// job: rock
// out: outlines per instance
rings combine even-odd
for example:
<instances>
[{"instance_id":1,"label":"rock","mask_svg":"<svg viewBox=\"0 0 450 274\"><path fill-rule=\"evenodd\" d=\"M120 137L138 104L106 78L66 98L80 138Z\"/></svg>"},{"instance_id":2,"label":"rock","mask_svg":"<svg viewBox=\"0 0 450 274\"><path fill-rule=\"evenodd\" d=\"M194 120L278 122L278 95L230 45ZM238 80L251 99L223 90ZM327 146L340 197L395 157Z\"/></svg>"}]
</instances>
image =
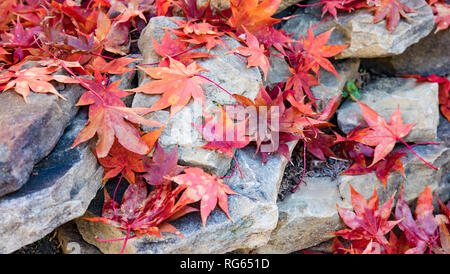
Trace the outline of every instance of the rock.
<instances>
[{"instance_id":1,"label":"rock","mask_svg":"<svg viewBox=\"0 0 450 274\"><path fill-rule=\"evenodd\" d=\"M414 9L419 13L408 13L409 22L401 18L399 25L391 33L386 29L384 20L375 24L372 23L374 18L373 12L367 9L360 9L350 13L340 13L337 19L331 18L324 22L314 29L315 36L334 27L335 29L332 34L328 44L349 44L348 48L334 58L340 59L347 58L369 58L384 57L401 54L410 46L429 34L432 30L434 25L433 15L431 9L424 0L409 0L406 5ZM318 24L322 21L321 14L321 7L317 6L298 10L300 15L287 21L283 28L288 33L295 33L294 37L297 38L301 35L305 36L310 25L314 26Z\"/></svg>"},{"instance_id":2,"label":"rock","mask_svg":"<svg viewBox=\"0 0 450 274\"><path fill-rule=\"evenodd\" d=\"M360 63L359 59L347 59L343 60L338 60L333 62L333 64L340 77L341 78L336 77L334 74L322 69L319 71L321 84L316 86L312 86L311 89L315 97L321 99L317 104L320 111L322 111L330 99L342 93L347 82L348 81L355 81L358 76L358 71Z\"/></svg>"},{"instance_id":3,"label":"rock","mask_svg":"<svg viewBox=\"0 0 450 274\"><path fill-rule=\"evenodd\" d=\"M404 123L416 123L413 130L403 139L408 142L433 142L436 140L437 128L439 121L438 96L438 84L425 82L423 83L417 83L415 79L401 78L380 78L370 83L361 89L361 101L376 111L388 121L390 117L396 110L399 104ZM338 125L340 129L347 133L358 125L367 126L357 103L347 100L340 108L337 112Z\"/></svg>"},{"instance_id":4,"label":"rock","mask_svg":"<svg viewBox=\"0 0 450 274\"><path fill-rule=\"evenodd\" d=\"M39 240L59 226L84 214L89 204L102 184L103 169L97 163L97 159L91 151L89 143L84 143L73 149L70 148L76 137L87 121L87 112L82 112L74 120L64 133L52 152L35 166L27 183L19 191L0 198L0 253L10 253L26 245Z\"/></svg>"},{"instance_id":5,"label":"rock","mask_svg":"<svg viewBox=\"0 0 450 274\"><path fill-rule=\"evenodd\" d=\"M83 240L77 229L75 222L69 222L57 228L57 237L60 243L62 250L64 254L102 254L99 249L94 246L89 244Z\"/></svg>"},{"instance_id":6,"label":"rock","mask_svg":"<svg viewBox=\"0 0 450 274\"><path fill-rule=\"evenodd\" d=\"M450 50L450 28L436 33L432 32L426 37L422 39L417 43L409 47L402 54L390 57L364 60L365 66L379 73L394 75L397 74L417 74L427 76L434 74L439 75L443 75L450 74L450 56L448 53Z\"/></svg>"},{"instance_id":7,"label":"rock","mask_svg":"<svg viewBox=\"0 0 450 274\"><path fill-rule=\"evenodd\" d=\"M450 150L448 144L437 145L422 145L414 147L414 150L426 160L440 169L436 171L429 167L411 153L402 158L406 179L397 171L391 172L385 189L374 173L354 176L346 175L339 176L334 182L328 177L305 178L297 191L278 203L279 213L279 220L276 228L272 233L270 240L267 245L253 251L257 253L289 253L315 246L332 238L328 233L333 232L344 227L337 213L336 204L346 208L351 208L351 200L349 184L351 185L367 199L371 196L375 186L381 203L387 201L394 192L399 193L402 183L404 184L405 200L412 204L428 184L434 193L442 193L450 188L450 181L445 179L448 175L448 167L450 163ZM439 136L445 135L445 128L440 128ZM402 145L396 149L403 149Z\"/></svg>"},{"instance_id":8,"label":"rock","mask_svg":"<svg viewBox=\"0 0 450 274\"><path fill-rule=\"evenodd\" d=\"M273 55L272 55L270 56L269 57L270 67L269 67L267 75L267 79L263 83L265 87L268 86L272 87L277 84L281 82L285 82L289 76L290 77L292 75L289 70L289 66L287 62L285 60ZM269 51L274 54L280 54L278 51L271 48Z\"/></svg>"},{"instance_id":9,"label":"rock","mask_svg":"<svg viewBox=\"0 0 450 274\"><path fill-rule=\"evenodd\" d=\"M212 7L218 8L219 10L223 10L229 8L230 8L230 0L210 0ZM281 2L277 12L279 12L297 3L303 1L301 0L281 0ZM207 1L208 0L197 0L198 5L204 5Z\"/></svg>"},{"instance_id":10,"label":"rock","mask_svg":"<svg viewBox=\"0 0 450 274\"><path fill-rule=\"evenodd\" d=\"M263 167L260 157L253 158L254 147L248 147L236 152L237 160L245 177L241 178L237 170L231 179L226 182L234 191L241 195L229 195L229 211L233 221L229 220L223 212L217 209L213 211L206 223L206 228L202 227L199 214L189 214L171 223L184 235L184 239L169 233L164 233L162 239L145 235L139 239L133 238L128 241L125 253L156 253L160 254L183 253L224 253L239 249L252 249L267 244L271 231L275 228L278 217L278 212L276 204L278 190L287 161L283 156L277 154ZM84 239L91 244L95 245L104 253L119 253L122 247L122 242L105 243L96 241L95 238L99 237L104 239L117 238L123 238L124 234L110 226L100 223L95 223L79 218L76 222L79 230ZM101 210L100 204L94 209L90 209L91 212L96 211L98 215ZM296 142L290 144L291 152ZM89 216L96 216L89 212Z\"/></svg>"},{"instance_id":11,"label":"rock","mask_svg":"<svg viewBox=\"0 0 450 274\"><path fill-rule=\"evenodd\" d=\"M179 144L179 159L181 163L201 167L212 173L222 177L229 168L231 159L216 151L198 148L206 143L196 129L190 123L202 124L202 106L193 100L188 105L168 121L169 111L165 110L157 111L149 114L145 117L152 120L156 119L167 124L159 140L160 144L167 149ZM247 69L244 62L232 54L224 54L230 50L221 46L216 46L209 53L217 56L197 61L200 65L209 71L200 73L222 86L230 92L246 96L251 99L255 98L260 88L261 74L257 68ZM176 27L176 24L167 17L153 17L144 30L139 40L139 46L143 55L143 63L153 63L162 60L153 49L151 36L157 41L161 40L164 33L164 27ZM226 105L236 103L235 99L211 83L203 85L206 101L206 109L212 110L220 105ZM160 97L141 94L136 94L133 103L133 107L148 107ZM240 45L237 41L229 37L222 37L231 49ZM140 84L144 84L151 79L140 72ZM202 48L196 50L206 52L206 49ZM143 128L147 131L152 128Z\"/></svg>"},{"instance_id":12,"label":"rock","mask_svg":"<svg viewBox=\"0 0 450 274\"><path fill-rule=\"evenodd\" d=\"M19 189L26 183L35 164L49 153L54 147L63 133L64 129L70 122L76 114L78 109L75 105L81 95L84 91L84 88L77 84L55 84L56 89L68 100L63 100L54 95L31 93L27 98L27 104L22 97L13 91L4 92L0 94L0 126L3 130L0 134L0 197Z\"/></svg>"},{"instance_id":13,"label":"rock","mask_svg":"<svg viewBox=\"0 0 450 274\"><path fill-rule=\"evenodd\" d=\"M335 231L341 227L339 216L336 209L336 202L340 201L339 190L337 187L336 182L332 182L328 177L322 178L305 178L303 183L295 193L288 195L286 199L278 203L279 215L278 223L276 228L273 232L267 245L255 250L256 253L289 253L310 247L334 237L328 233Z\"/></svg>"}]
</instances>

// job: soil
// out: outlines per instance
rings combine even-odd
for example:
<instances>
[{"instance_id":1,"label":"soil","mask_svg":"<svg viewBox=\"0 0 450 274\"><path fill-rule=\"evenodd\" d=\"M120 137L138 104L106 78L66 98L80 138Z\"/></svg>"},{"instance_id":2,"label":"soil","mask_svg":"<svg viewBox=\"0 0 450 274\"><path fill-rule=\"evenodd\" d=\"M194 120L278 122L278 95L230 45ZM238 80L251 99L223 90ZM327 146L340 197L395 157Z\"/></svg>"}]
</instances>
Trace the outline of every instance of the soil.
<instances>
[{"instance_id":1,"label":"soil","mask_svg":"<svg viewBox=\"0 0 450 274\"><path fill-rule=\"evenodd\" d=\"M57 239L56 235L56 231L54 231L49 234L43 238L37 241L36 242L23 247L13 253L14 254L62 254L62 250L61 250L59 241Z\"/></svg>"},{"instance_id":2,"label":"soil","mask_svg":"<svg viewBox=\"0 0 450 274\"><path fill-rule=\"evenodd\" d=\"M329 177L334 180L344 171L350 166L350 162L346 160L335 158L328 158L324 161L319 160L312 155L308 153L306 155L306 168L305 177ZM296 147L295 147L291 157L291 162L286 167L278 194L278 201L284 200L287 194L291 192L299 183L302 177L304 167L303 160L303 145L300 141ZM303 180L302 184L307 184L307 180Z\"/></svg>"}]
</instances>

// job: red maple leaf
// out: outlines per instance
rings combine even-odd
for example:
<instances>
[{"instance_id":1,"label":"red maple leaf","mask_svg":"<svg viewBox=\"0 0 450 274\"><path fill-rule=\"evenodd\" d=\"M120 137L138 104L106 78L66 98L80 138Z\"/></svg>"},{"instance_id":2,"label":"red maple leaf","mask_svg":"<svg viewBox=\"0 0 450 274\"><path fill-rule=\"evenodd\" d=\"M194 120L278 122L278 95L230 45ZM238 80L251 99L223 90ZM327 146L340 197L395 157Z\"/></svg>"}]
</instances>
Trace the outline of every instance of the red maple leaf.
<instances>
[{"instance_id":1,"label":"red maple leaf","mask_svg":"<svg viewBox=\"0 0 450 274\"><path fill-rule=\"evenodd\" d=\"M400 221L399 227L405 234L411 248L405 252L411 254L422 254L428 248L432 249L432 246L436 245L438 246L439 233L438 228L438 224L433 215L432 212L434 208L432 203L433 199L431 191L428 185L420 195L419 195L415 212L416 221L413 216L405 200L404 201L403 184L397 203L395 211L395 218Z\"/></svg>"},{"instance_id":2,"label":"red maple leaf","mask_svg":"<svg viewBox=\"0 0 450 274\"><path fill-rule=\"evenodd\" d=\"M373 23L381 22L380 21L386 18L386 27L389 32L391 32L397 27L399 23L400 17L408 18L406 13L416 13L417 11L401 3L397 0L374 0L375 7L371 8L375 10L375 13Z\"/></svg>"},{"instance_id":3,"label":"red maple leaf","mask_svg":"<svg viewBox=\"0 0 450 274\"><path fill-rule=\"evenodd\" d=\"M180 198L175 206L175 210L186 205L200 201L200 210L203 226L205 226L207 218L218 203L221 209L226 213L227 217L231 220L231 217L228 211L228 195L236 194L228 185L223 184L223 180L214 175L206 174L202 169L194 167L187 167L184 171L185 173L171 178L173 181L178 184L177 190L184 190Z\"/></svg>"},{"instance_id":4,"label":"red maple leaf","mask_svg":"<svg viewBox=\"0 0 450 274\"><path fill-rule=\"evenodd\" d=\"M180 191L173 191L171 184L167 184L158 186L147 196L147 185L142 179L138 179L135 184L130 184L124 194L120 204L116 203L109 195L104 187L105 200L102 212L102 217L88 218L84 218L90 221L97 222L102 222L113 226L120 230L127 232L121 254L126 246L127 240L135 236L129 237L132 230L137 238L145 234L153 235L161 237L161 232L168 232L175 233L182 237L184 236L174 227L166 221L173 220L191 212L197 211L196 209L186 206L179 206L175 208L175 201ZM118 241L123 239L114 239Z\"/></svg>"},{"instance_id":5,"label":"red maple leaf","mask_svg":"<svg viewBox=\"0 0 450 274\"><path fill-rule=\"evenodd\" d=\"M259 43L257 38L246 30L245 29L247 47L237 47L226 54L235 53L248 57L247 60L248 67L254 67L259 66L263 72L266 80L267 78L267 73L270 66L269 60L265 54L265 50L264 46Z\"/></svg>"},{"instance_id":6,"label":"red maple leaf","mask_svg":"<svg viewBox=\"0 0 450 274\"><path fill-rule=\"evenodd\" d=\"M177 165L178 157L178 148L176 145L170 152L166 153L165 150L158 144L156 144L155 150L153 153L152 159L144 159L144 165L146 173L143 177L149 185L155 185L166 184L171 181L164 177L171 177L175 176L179 174L183 171L184 167Z\"/></svg>"},{"instance_id":7,"label":"red maple leaf","mask_svg":"<svg viewBox=\"0 0 450 274\"><path fill-rule=\"evenodd\" d=\"M372 163L369 167L374 165L388 155L394 147L396 142L407 135L413 129L414 124L403 124L403 122L399 106L395 112L392 115L390 119L390 123L387 123L385 119L368 106L353 97L359 105L362 111L365 120L370 127L370 129L365 136L362 136L359 141L370 146L375 146L374 158Z\"/></svg>"},{"instance_id":8,"label":"red maple leaf","mask_svg":"<svg viewBox=\"0 0 450 274\"><path fill-rule=\"evenodd\" d=\"M400 221L389 221L389 216L390 218L395 192L388 201L379 208L378 196L375 188L372 196L368 201L350 185L351 193L351 202L353 207L353 211L348 209L342 208L338 205L337 206L338 212L341 218L348 228L342 229L331 234L353 241L353 245L360 246L366 246L371 241L381 244L385 248L385 252L389 252L388 242L385 235L391 231Z\"/></svg>"},{"instance_id":9,"label":"red maple leaf","mask_svg":"<svg viewBox=\"0 0 450 274\"><path fill-rule=\"evenodd\" d=\"M367 174L375 171L377 176L386 188L387 180L391 170L395 170L401 172L405 178L406 176L404 172L403 164L400 158L407 155L407 153L399 152L389 154L385 159L380 161L374 165L370 167L366 167L361 164L362 163L356 162L340 175L356 175Z\"/></svg>"}]
</instances>

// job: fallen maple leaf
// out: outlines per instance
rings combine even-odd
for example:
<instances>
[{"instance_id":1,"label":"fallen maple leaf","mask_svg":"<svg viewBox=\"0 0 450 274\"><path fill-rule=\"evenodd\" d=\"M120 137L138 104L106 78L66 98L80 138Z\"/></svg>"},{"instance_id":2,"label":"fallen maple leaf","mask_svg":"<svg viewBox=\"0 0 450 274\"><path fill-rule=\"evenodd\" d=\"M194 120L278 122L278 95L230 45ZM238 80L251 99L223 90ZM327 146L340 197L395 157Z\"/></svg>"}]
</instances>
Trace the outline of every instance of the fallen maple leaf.
<instances>
[{"instance_id":1,"label":"fallen maple leaf","mask_svg":"<svg viewBox=\"0 0 450 274\"><path fill-rule=\"evenodd\" d=\"M237 193L230 189L229 185L223 184L223 180L214 175L207 174L202 169L194 167L188 167L184 169L184 174L172 177L173 181L178 184L177 190L184 190L180 198L175 206L176 209L183 207L188 204L200 201L200 210L202 222L204 227L206 226L206 220L218 202L220 207L226 214L229 219L232 220L228 210L228 199L227 195L237 195Z\"/></svg>"},{"instance_id":2,"label":"fallen maple leaf","mask_svg":"<svg viewBox=\"0 0 450 274\"><path fill-rule=\"evenodd\" d=\"M422 254L428 248L431 250L433 246L438 245L437 241L439 238L438 224L435 219L432 213L433 209L431 190L428 185L419 196L417 203L415 214L417 219L415 221L413 217L408 205L404 199L404 189L402 184L402 188L398 198L395 213L395 218L400 221L399 227L405 234L408 241L412 248L408 249L405 253L410 254Z\"/></svg>"},{"instance_id":3,"label":"fallen maple leaf","mask_svg":"<svg viewBox=\"0 0 450 274\"><path fill-rule=\"evenodd\" d=\"M172 117L186 105L192 97L204 106L205 102L203 90L200 84L209 83L206 79L199 77L197 73L206 70L193 61L190 65L186 66L170 57L169 56L170 63L169 67L142 68L143 71L156 80L150 82L137 88L128 90L134 92L141 92L147 94L162 94L162 97L151 106L150 111L155 111L171 107L170 112L170 117Z\"/></svg>"},{"instance_id":4,"label":"fallen maple leaf","mask_svg":"<svg viewBox=\"0 0 450 274\"><path fill-rule=\"evenodd\" d=\"M374 165L388 155L394 147L396 142L399 140L404 142L401 138L407 136L415 124L403 124L403 122L399 106L390 118L390 124L386 122L386 120L372 109L352 96L359 105L362 111L365 120L370 127L370 131L366 135L361 137L359 141L370 146L375 146L374 159L369 167Z\"/></svg>"},{"instance_id":5,"label":"fallen maple leaf","mask_svg":"<svg viewBox=\"0 0 450 274\"><path fill-rule=\"evenodd\" d=\"M257 38L246 30L245 29L247 47L238 47L227 53L228 54L232 53L236 53L247 57L247 67L254 67L259 66L264 74L264 79L267 79L267 73L270 66L269 60L265 54L265 50L264 46L259 43Z\"/></svg>"},{"instance_id":6,"label":"fallen maple leaf","mask_svg":"<svg viewBox=\"0 0 450 274\"><path fill-rule=\"evenodd\" d=\"M337 77L340 78L333 65L327 58L334 56L338 54L348 47L350 45L326 45L329 39L333 29L331 29L314 37L312 26L309 27L306 39L303 36L303 45L305 52L306 63L311 63L311 69L317 76L320 82L319 71L320 67L332 73Z\"/></svg>"},{"instance_id":7,"label":"fallen maple leaf","mask_svg":"<svg viewBox=\"0 0 450 274\"><path fill-rule=\"evenodd\" d=\"M77 80L68 76L60 75L50 75L58 70L58 67L33 67L22 69L19 67L12 69L4 69L6 71L0 75L0 90L6 91L12 88L26 100L31 91L38 93L48 93L56 95L59 97L64 99L49 81L54 80L63 83L78 83Z\"/></svg>"},{"instance_id":8,"label":"fallen maple leaf","mask_svg":"<svg viewBox=\"0 0 450 274\"><path fill-rule=\"evenodd\" d=\"M375 188L372 196L368 201L350 185L351 193L351 202L353 207L353 211L342 208L338 205L336 205L340 216L344 223L349 227L332 233L345 239L354 241L353 244L366 246L371 241L381 244L385 248L385 252L389 252L388 242L385 235L391 231L400 221L387 221L390 218L395 192L388 201L379 208L379 202L377 193Z\"/></svg>"},{"instance_id":9,"label":"fallen maple leaf","mask_svg":"<svg viewBox=\"0 0 450 274\"><path fill-rule=\"evenodd\" d=\"M105 169L103 180L106 181L111 178L116 177L119 173L123 172L125 179L129 182L133 184L135 183L135 173L142 173L146 171L144 167L142 159L142 155L132 152L126 149L121 145L116 140L110 150L107 156L102 158L98 158L99 162Z\"/></svg>"},{"instance_id":10,"label":"fallen maple leaf","mask_svg":"<svg viewBox=\"0 0 450 274\"><path fill-rule=\"evenodd\" d=\"M149 185L155 185L166 184L171 181L164 177L172 177L177 175L181 173L184 169L184 167L177 165L178 159L178 148L176 145L170 152L166 153L165 150L157 143L153 154L152 159L144 159L144 165L146 173L143 177Z\"/></svg>"},{"instance_id":11,"label":"fallen maple leaf","mask_svg":"<svg viewBox=\"0 0 450 274\"><path fill-rule=\"evenodd\" d=\"M378 0L374 1L375 5L376 6L371 8L375 10L375 13L373 23L377 23L386 18L386 27L389 32L391 32L397 27L399 23L400 17L408 18L406 13L416 13L417 11L401 3L397 0Z\"/></svg>"},{"instance_id":12,"label":"fallen maple leaf","mask_svg":"<svg viewBox=\"0 0 450 274\"><path fill-rule=\"evenodd\" d=\"M186 206L174 207L175 201L179 191L172 191L172 184L168 184L157 186L147 197L147 185L142 179L138 179L135 184L130 184L124 194L122 200L121 204L117 204L109 195L104 187L104 195L105 199L102 212L102 217L88 218L84 219L95 222L101 222L112 225L120 230L127 232L121 254L125 249L127 242L130 237L130 232L133 231L138 238L144 234L154 235L160 237L162 232L171 232L183 237L176 228L166 222L172 220L191 212L199 211L191 207ZM108 241L123 240L121 239L113 239Z\"/></svg>"},{"instance_id":13,"label":"fallen maple leaf","mask_svg":"<svg viewBox=\"0 0 450 274\"><path fill-rule=\"evenodd\" d=\"M166 31L160 43L152 38L153 45L154 49L160 56L164 57L162 61L158 63L160 67L168 67L169 63L168 56L182 63L187 66L193 62L193 59L202 58L206 58L214 56L207 53L188 51L188 47L189 43L181 40L180 38L176 39L172 39L168 31Z\"/></svg>"},{"instance_id":14,"label":"fallen maple leaf","mask_svg":"<svg viewBox=\"0 0 450 274\"><path fill-rule=\"evenodd\" d=\"M143 155L149 153L149 148L141 138L136 128L128 122L143 124L151 127L162 125L158 122L148 120L140 116L149 112L149 109L143 108L127 108L120 98L124 97L130 94L118 88L120 81L114 82L105 87L106 78L101 76L97 71L95 74L95 80L87 79L81 79L86 87L90 88L82 96L76 105L90 105L89 110L89 119L87 124L81 131L73 143L72 148L92 138L97 132L98 140L95 151L100 158L106 157L114 142L116 136L119 143L128 150L135 153Z\"/></svg>"},{"instance_id":15,"label":"fallen maple leaf","mask_svg":"<svg viewBox=\"0 0 450 274\"><path fill-rule=\"evenodd\" d=\"M283 20L270 17L275 14L282 0L265 0L261 1L257 0L248 0L244 1L238 0L231 0L230 3L232 14L227 23L231 27L236 29L238 36L247 30L256 36L260 42L268 48L273 45L281 45L290 42L291 40L284 32L273 28L273 25L282 21Z\"/></svg>"}]
</instances>

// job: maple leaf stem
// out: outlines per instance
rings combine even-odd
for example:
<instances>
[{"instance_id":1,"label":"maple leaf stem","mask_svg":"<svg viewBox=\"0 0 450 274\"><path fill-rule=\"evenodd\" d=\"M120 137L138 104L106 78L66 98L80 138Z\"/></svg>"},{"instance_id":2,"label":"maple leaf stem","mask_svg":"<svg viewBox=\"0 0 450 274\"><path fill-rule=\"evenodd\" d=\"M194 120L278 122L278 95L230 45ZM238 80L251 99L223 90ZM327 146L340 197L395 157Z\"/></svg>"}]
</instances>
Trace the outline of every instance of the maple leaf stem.
<instances>
[{"instance_id":1,"label":"maple leaf stem","mask_svg":"<svg viewBox=\"0 0 450 274\"><path fill-rule=\"evenodd\" d=\"M224 176L219 178L222 179L228 179L232 178L232 175L233 176L236 169L237 165L235 165L230 175L230 176Z\"/></svg>"},{"instance_id":2,"label":"maple leaf stem","mask_svg":"<svg viewBox=\"0 0 450 274\"><path fill-rule=\"evenodd\" d=\"M243 178L244 178L243 174L240 168L239 164L237 160L234 152L232 153L235 163L235 167L237 166L238 169L240 173L242 179Z\"/></svg>"},{"instance_id":3,"label":"maple leaf stem","mask_svg":"<svg viewBox=\"0 0 450 274\"><path fill-rule=\"evenodd\" d=\"M413 150L411 146L410 146L401 138L397 138L397 140L400 140L407 148L408 149L417 157L423 162L430 167L436 170L437 170L439 169L435 167L429 163L420 156Z\"/></svg>"},{"instance_id":4,"label":"maple leaf stem","mask_svg":"<svg viewBox=\"0 0 450 274\"><path fill-rule=\"evenodd\" d=\"M330 14L320 22L311 28L313 29L319 26L324 22L327 20L331 17L331 14Z\"/></svg>"},{"instance_id":5,"label":"maple leaf stem","mask_svg":"<svg viewBox=\"0 0 450 274\"><path fill-rule=\"evenodd\" d=\"M0 67L0 69L4 70L9 72L16 73L16 71L9 69L5 69L7 68Z\"/></svg>"},{"instance_id":6,"label":"maple leaf stem","mask_svg":"<svg viewBox=\"0 0 450 274\"><path fill-rule=\"evenodd\" d=\"M410 145L411 148L416 146L419 145L440 145L440 143L428 142L420 142L418 143L417 143ZM405 150L410 149L407 147L402 149L401 149L397 152L403 152Z\"/></svg>"},{"instance_id":7,"label":"maple leaf stem","mask_svg":"<svg viewBox=\"0 0 450 274\"><path fill-rule=\"evenodd\" d=\"M232 51L231 47L220 37L218 37L223 43L228 50L231 51ZM232 53L245 63L246 63L248 62L241 57L241 56L236 53Z\"/></svg>"},{"instance_id":8,"label":"maple leaf stem","mask_svg":"<svg viewBox=\"0 0 450 274\"><path fill-rule=\"evenodd\" d=\"M116 212L115 203L115 199L116 193L123 177L124 171L122 170L120 179L119 180L115 188L113 195L113 206L114 214L117 215Z\"/></svg>"},{"instance_id":9,"label":"maple leaf stem","mask_svg":"<svg viewBox=\"0 0 450 274\"><path fill-rule=\"evenodd\" d=\"M124 251L126 246L127 242L128 241L131 228L131 227L132 226L128 225L127 235L126 235L124 243L121 251L120 254L123 254Z\"/></svg>"},{"instance_id":10,"label":"maple leaf stem","mask_svg":"<svg viewBox=\"0 0 450 274\"><path fill-rule=\"evenodd\" d=\"M224 88L220 86L220 85L216 83L212 80L202 75L198 74L193 74L193 76L197 76L206 80L217 86L217 87L221 89L231 96L232 96L232 94Z\"/></svg>"},{"instance_id":11,"label":"maple leaf stem","mask_svg":"<svg viewBox=\"0 0 450 274\"><path fill-rule=\"evenodd\" d=\"M290 192L295 193L298 188L301 184L305 176L306 172L306 145L305 141L303 141L304 143L303 160L303 170L301 179L294 189Z\"/></svg>"}]
</instances>

